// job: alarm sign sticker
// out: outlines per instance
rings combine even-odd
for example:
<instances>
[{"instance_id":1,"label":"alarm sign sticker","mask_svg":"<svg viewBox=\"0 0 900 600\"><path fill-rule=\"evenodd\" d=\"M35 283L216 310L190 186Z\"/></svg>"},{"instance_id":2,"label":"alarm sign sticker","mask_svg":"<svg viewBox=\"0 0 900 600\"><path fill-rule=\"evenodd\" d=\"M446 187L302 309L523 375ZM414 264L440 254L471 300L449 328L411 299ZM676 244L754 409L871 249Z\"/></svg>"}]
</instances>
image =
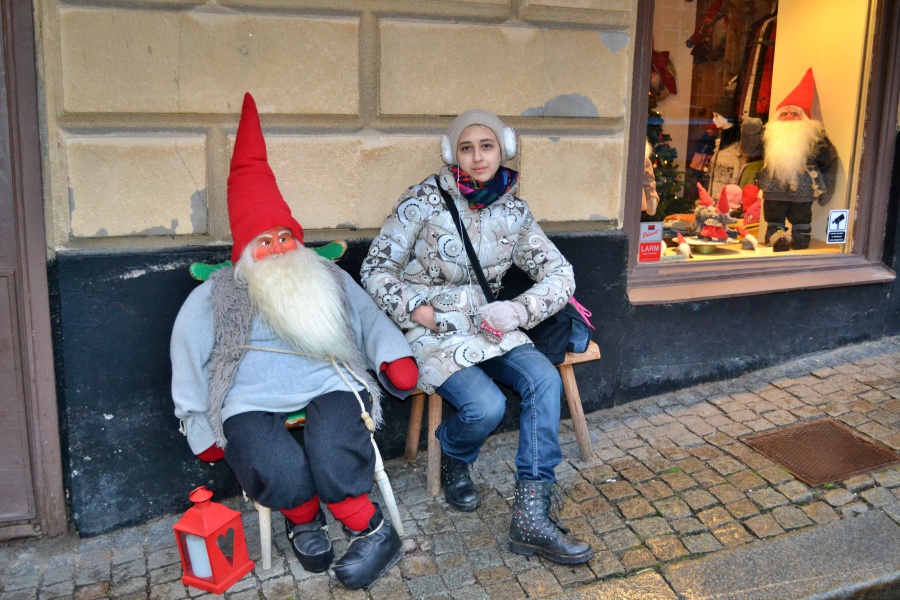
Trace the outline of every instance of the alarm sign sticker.
<instances>
[{"instance_id":1,"label":"alarm sign sticker","mask_svg":"<svg viewBox=\"0 0 900 600\"><path fill-rule=\"evenodd\" d=\"M638 257L638 262L659 262L663 251L663 228L662 223L654 222L644 222L640 224L640 237Z\"/></svg>"},{"instance_id":2,"label":"alarm sign sticker","mask_svg":"<svg viewBox=\"0 0 900 600\"><path fill-rule=\"evenodd\" d=\"M849 210L831 210L829 214L827 229L827 235L826 240L828 244L846 244L849 219Z\"/></svg>"}]
</instances>

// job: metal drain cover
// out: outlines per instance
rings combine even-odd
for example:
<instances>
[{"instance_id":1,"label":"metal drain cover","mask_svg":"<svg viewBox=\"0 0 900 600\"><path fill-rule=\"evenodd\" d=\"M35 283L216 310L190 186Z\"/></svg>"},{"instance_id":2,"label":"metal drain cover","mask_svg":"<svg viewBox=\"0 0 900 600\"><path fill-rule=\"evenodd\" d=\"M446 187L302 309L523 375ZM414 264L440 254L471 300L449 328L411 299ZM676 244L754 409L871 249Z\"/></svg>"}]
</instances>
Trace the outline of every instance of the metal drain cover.
<instances>
[{"instance_id":1,"label":"metal drain cover","mask_svg":"<svg viewBox=\"0 0 900 600\"><path fill-rule=\"evenodd\" d=\"M744 436L739 439L759 452L790 471L797 478L814 487L827 483L842 480L854 475L874 471L900 462L900 455L882 445L864 438L845 425L831 418L822 418L761 433Z\"/></svg>"}]
</instances>

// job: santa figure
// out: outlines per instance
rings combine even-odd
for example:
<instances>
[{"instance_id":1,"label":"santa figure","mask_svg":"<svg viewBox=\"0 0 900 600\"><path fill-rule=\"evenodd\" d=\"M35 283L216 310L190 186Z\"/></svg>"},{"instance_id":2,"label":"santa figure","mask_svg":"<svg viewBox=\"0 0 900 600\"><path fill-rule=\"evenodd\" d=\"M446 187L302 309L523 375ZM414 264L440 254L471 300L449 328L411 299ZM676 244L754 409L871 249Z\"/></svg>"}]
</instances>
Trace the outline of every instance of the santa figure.
<instances>
[{"instance_id":1,"label":"santa figure","mask_svg":"<svg viewBox=\"0 0 900 600\"><path fill-rule=\"evenodd\" d=\"M405 337L346 272L303 245L303 231L283 199L267 161L267 152L254 99L246 94L236 136L228 185L228 212L233 239L232 260L236 266L220 269L190 294L177 316L171 342L174 410L193 453L206 463L224 459L249 497L284 514L288 540L303 569L320 573L332 566L339 581L351 589L369 586L401 558L404 549L395 528L368 496L372 488L375 459L371 430L380 420L379 387L367 371L373 370L389 393L403 398L416 387L418 371ZM332 565L334 551L327 531L323 503L352 540L346 552ZM301 438L296 438L284 425L286 415L306 409L306 424Z\"/></svg>"},{"instance_id":2,"label":"santa figure","mask_svg":"<svg viewBox=\"0 0 900 600\"><path fill-rule=\"evenodd\" d=\"M776 108L774 118L769 121L763 134L764 167L756 175L755 182L763 194L764 217L767 222L765 241L768 245L772 235L780 229L786 230L786 220L791 224L791 249L798 250L809 247L811 236L812 206L814 201L823 206L832 198L838 167L838 152L826 135L822 123L810 117L815 90L815 84L812 69L808 69L800 83Z\"/></svg>"}]
</instances>

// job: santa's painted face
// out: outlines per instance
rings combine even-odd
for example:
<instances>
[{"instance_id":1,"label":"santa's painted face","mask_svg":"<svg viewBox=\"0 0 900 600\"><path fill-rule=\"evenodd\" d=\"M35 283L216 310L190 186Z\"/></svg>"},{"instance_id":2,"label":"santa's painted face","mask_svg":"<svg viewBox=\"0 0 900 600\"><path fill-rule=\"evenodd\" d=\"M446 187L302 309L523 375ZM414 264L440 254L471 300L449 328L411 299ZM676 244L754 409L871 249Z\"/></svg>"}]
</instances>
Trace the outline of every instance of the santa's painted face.
<instances>
[{"instance_id":1,"label":"santa's painted face","mask_svg":"<svg viewBox=\"0 0 900 600\"><path fill-rule=\"evenodd\" d=\"M778 109L776 116L779 121L799 121L807 118L803 109L797 106L787 105Z\"/></svg>"},{"instance_id":2,"label":"santa's painted face","mask_svg":"<svg viewBox=\"0 0 900 600\"><path fill-rule=\"evenodd\" d=\"M313 250L294 243L292 251L285 248L290 242L279 239L283 229L274 232L269 244L261 247L278 249L278 254L266 254L262 260L257 260L253 253L260 248L248 245L237 264L235 278L246 283L249 295L256 313L271 333L285 341L296 351L303 355L326 359L333 357L339 360L350 360L356 353L356 340L349 325L342 288L342 280L335 276L329 262L321 257Z\"/></svg>"},{"instance_id":3,"label":"santa's painted face","mask_svg":"<svg viewBox=\"0 0 900 600\"><path fill-rule=\"evenodd\" d=\"M270 256L279 255L292 250L296 250L298 245L297 241L289 230L282 226L276 226L264 232L255 238L251 243L252 247L251 254L254 259L259 260Z\"/></svg>"}]
</instances>

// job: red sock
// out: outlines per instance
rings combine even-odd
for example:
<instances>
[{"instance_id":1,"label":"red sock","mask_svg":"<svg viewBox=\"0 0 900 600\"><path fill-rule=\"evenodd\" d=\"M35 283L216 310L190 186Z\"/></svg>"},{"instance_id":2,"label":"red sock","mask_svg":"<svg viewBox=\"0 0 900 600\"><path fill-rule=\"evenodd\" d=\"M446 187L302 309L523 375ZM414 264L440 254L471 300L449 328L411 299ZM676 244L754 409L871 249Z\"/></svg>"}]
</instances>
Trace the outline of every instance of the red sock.
<instances>
[{"instance_id":1,"label":"red sock","mask_svg":"<svg viewBox=\"0 0 900 600\"><path fill-rule=\"evenodd\" d=\"M296 525L309 523L313 521L320 508L320 502L318 496L314 495L312 499L296 507L289 509L279 509L279 511L287 517L289 521Z\"/></svg>"},{"instance_id":2,"label":"red sock","mask_svg":"<svg viewBox=\"0 0 900 600\"><path fill-rule=\"evenodd\" d=\"M366 494L353 498L348 498L340 502L327 505L333 516L348 528L354 531L361 531L367 528L372 517L375 513L375 507Z\"/></svg>"}]
</instances>

